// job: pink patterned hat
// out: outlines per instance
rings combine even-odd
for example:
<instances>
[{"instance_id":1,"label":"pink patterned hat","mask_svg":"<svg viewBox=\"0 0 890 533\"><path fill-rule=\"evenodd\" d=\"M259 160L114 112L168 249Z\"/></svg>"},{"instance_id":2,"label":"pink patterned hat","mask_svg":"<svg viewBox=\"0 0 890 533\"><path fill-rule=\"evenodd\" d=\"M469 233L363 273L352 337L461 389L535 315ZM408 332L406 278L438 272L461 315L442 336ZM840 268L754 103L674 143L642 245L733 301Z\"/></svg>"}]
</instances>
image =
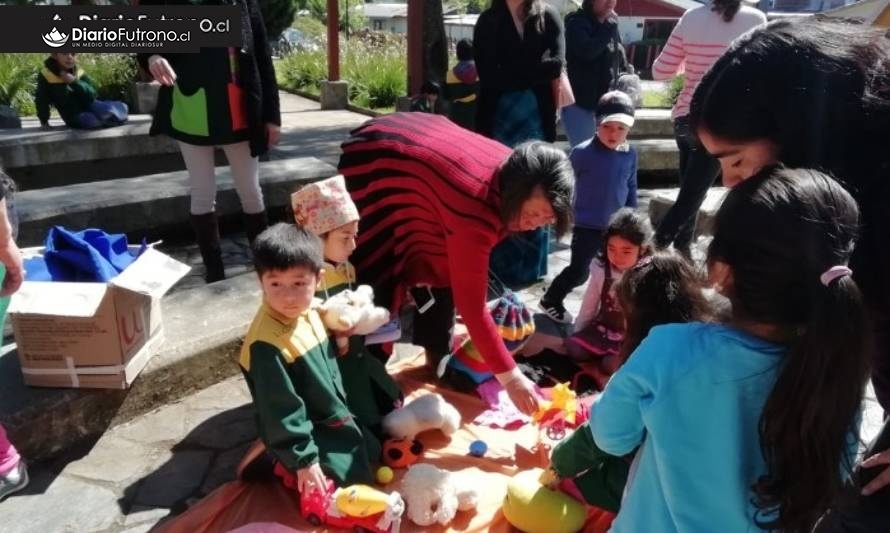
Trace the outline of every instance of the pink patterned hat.
<instances>
[{"instance_id":1,"label":"pink patterned hat","mask_svg":"<svg viewBox=\"0 0 890 533\"><path fill-rule=\"evenodd\" d=\"M359 220L359 213L345 186L345 180L341 174L328 179L306 185L291 195L291 202L296 223L318 235L324 234L348 223Z\"/></svg>"}]
</instances>

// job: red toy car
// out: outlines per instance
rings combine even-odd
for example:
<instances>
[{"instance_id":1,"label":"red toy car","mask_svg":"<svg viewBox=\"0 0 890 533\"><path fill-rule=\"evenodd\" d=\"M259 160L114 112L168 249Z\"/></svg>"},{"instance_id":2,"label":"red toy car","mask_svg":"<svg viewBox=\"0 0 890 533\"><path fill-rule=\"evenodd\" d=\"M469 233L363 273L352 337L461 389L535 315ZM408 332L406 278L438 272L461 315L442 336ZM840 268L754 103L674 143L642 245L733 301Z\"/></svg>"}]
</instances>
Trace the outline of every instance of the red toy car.
<instances>
[{"instance_id":1,"label":"red toy car","mask_svg":"<svg viewBox=\"0 0 890 533\"><path fill-rule=\"evenodd\" d=\"M341 528L353 528L357 531L368 531L374 533L399 533L401 518L404 509L404 502L398 492L387 494L365 485L355 485L338 489L334 485L329 479L325 490L314 490L307 494L300 494L300 514L314 526L326 525Z\"/></svg>"}]
</instances>

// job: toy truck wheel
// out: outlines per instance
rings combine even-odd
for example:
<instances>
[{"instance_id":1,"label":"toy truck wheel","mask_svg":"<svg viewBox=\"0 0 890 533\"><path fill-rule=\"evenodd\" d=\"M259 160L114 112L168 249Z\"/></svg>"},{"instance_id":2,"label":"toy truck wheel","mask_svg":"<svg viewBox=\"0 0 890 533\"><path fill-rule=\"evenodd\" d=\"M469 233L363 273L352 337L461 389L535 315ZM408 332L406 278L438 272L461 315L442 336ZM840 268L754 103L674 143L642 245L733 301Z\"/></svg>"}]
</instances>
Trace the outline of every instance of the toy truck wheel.
<instances>
[{"instance_id":1,"label":"toy truck wheel","mask_svg":"<svg viewBox=\"0 0 890 533\"><path fill-rule=\"evenodd\" d=\"M320 517L316 514L313 513L308 516L307 519L310 524L315 527L322 525L322 521Z\"/></svg>"}]
</instances>

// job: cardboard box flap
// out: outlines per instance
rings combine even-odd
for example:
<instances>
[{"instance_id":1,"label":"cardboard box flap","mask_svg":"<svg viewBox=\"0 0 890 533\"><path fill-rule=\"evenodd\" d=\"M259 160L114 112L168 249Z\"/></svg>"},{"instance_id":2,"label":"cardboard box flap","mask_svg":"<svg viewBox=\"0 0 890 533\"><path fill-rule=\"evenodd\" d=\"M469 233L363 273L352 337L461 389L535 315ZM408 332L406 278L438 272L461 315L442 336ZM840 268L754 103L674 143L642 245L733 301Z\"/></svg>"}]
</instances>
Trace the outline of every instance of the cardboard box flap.
<instances>
[{"instance_id":1,"label":"cardboard box flap","mask_svg":"<svg viewBox=\"0 0 890 533\"><path fill-rule=\"evenodd\" d=\"M167 292L170 288L190 271L190 267L152 248L148 248L141 256L122 273L110 281L111 285L150 296L157 299Z\"/></svg>"},{"instance_id":2,"label":"cardboard box flap","mask_svg":"<svg viewBox=\"0 0 890 533\"><path fill-rule=\"evenodd\" d=\"M10 314L26 314L49 315L72 317L93 317L98 311L107 291L107 286L102 283L35 282L25 282L12 298L8 310Z\"/></svg>"}]
</instances>

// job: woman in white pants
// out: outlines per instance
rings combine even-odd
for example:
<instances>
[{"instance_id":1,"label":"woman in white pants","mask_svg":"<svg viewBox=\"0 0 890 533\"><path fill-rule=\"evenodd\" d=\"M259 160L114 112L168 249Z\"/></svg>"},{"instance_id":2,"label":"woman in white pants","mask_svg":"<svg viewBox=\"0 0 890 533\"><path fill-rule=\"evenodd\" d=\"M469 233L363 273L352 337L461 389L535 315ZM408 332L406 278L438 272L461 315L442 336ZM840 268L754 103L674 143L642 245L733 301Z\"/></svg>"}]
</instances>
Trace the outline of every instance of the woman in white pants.
<instances>
[{"instance_id":1,"label":"woman in white pants","mask_svg":"<svg viewBox=\"0 0 890 533\"><path fill-rule=\"evenodd\" d=\"M246 232L251 242L268 224L258 173L258 157L268 151L268 145L277 143L280 132L280 116L278 91L265 28L256 0L234 0L241 9L242 48L205 48L194 54L140 54L139 61L162 84L150 133L167 135L177 140L190 178L191 198L190 213L205 268L205 278L208 283L225 278L215 204L216 188L214 149L220 146L225 153L242 207ZM140 5L171 5L184 4L183 0L141 0ZM209 5L217 2L206 0Z\"/></svg>"}]
</instances>

